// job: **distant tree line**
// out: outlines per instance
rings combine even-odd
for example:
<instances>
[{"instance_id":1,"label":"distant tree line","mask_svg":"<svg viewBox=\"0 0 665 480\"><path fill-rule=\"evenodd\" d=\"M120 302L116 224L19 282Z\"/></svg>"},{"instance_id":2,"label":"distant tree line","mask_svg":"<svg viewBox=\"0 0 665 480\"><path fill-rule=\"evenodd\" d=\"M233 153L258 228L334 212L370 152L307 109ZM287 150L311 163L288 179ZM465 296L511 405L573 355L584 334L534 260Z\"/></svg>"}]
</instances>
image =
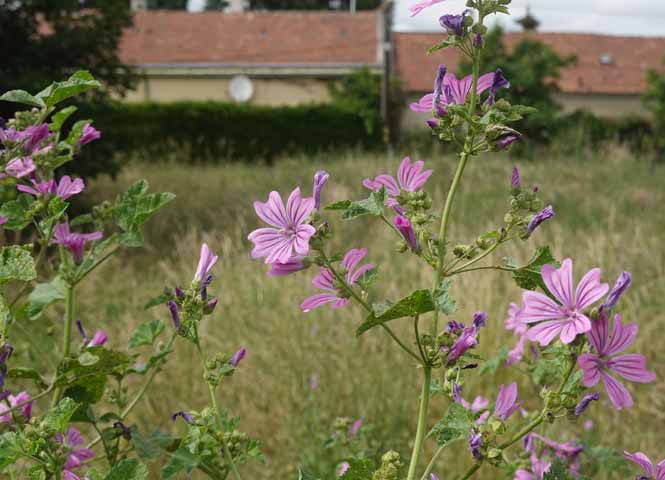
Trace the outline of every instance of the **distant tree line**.
<instances>
[{"instance_id":1,"label":"distant tree line","mask_svg":"<svg viewBox=\"0 0 665 480\"><path fill-rule=\"evenodd\" d=\"M249 8L256 10L323 10L336 9L345 10L350 7L350 0L249 0ZM188 0L148 0L148 9L158 9L183 10L187 8ZM378 8L382 0L356 0L356 8L361 10ZM205 10L221 10L228 5L228 0L207 0Z\"/></svg>"}]
</instances>

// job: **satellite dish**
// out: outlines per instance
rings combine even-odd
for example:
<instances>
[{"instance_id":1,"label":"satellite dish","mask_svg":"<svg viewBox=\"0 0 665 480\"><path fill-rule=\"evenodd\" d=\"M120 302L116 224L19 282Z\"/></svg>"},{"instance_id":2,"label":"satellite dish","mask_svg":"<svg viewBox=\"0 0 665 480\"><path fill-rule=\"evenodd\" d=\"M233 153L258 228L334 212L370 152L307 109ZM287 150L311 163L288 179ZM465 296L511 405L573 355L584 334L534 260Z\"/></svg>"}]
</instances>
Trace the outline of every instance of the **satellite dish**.
<instances>
[{"instance_id":1,"label":"satellite dish","mask_svg":"<svg viewBox=\"0 0 665 480\"><path fill-rule=\"evenodd\" d=\"M229 93L232 99L237 102L243 103L248 101L253 97L254 89L251 79L243 75L232 77L229 86Z\"/></svg>"}]
</instances>

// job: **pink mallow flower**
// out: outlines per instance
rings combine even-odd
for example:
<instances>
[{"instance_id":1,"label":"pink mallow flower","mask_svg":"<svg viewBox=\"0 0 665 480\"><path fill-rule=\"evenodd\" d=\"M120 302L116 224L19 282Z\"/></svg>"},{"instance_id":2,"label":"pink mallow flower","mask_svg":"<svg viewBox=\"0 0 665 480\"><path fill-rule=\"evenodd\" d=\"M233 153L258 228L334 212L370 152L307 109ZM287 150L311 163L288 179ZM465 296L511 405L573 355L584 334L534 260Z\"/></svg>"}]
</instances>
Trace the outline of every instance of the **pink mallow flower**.
<instances>
[{"instance_id":1,"label":"pink mallow flower","mask_svg":"<svg viewBox=\"0 0 665 480\"><path fill-rule=\"evenodd\" d=\"M7 218L6 217L0 216L0 225L4 225L7 221Z\"/></svg>"},{"instance_id":2,"label":"pink mallow flower","mask_svg":"<svg viewBox=\"0 0 665 480\"><path fill-rule=\"evenodd\" d=\"M304 257L300 256L295 256L290 258L287 262L283 263L276 263L270 264L270 267L267 273L268 276L286 276L299 271L306 269L309 265L304 263Z\"/></svg>"},{"instance_id":3,"label":"pink mallow flower","mask_svg":"<svg viewBox=\"0 0 665 480\"><path fill-rule=\"evenodd\" d=\"M504 421L512 415L520 406L517 384L514 382L507 387L505 385L501 385L499 391L496 402L494 411L494 415Z\"/></svg>"},{"instance_id":4,"label":"pink mallow flower","mask_svg":"<svg viewBox=\"0 0 665 480\"><path fill-rule=\"evenodd\" d=\"M15 158L9 161L6 166L5 169L6 174L12 177L17 178L22 178L32 173L37 169L31 157L24 157L22 158Z\"/></svg>"},{"instance_id":5,"label":"pink mallow flower","mask_svg":"<svg viewBox=\"0 0 665 480\"><path fill-rule=\"evenodd\" d=\"M489 405L489 399L478 395L471 404L461 396L461 389L458 384L453 384L453 400L467 410L469 410L475 414L487 409ZM489 410L487 410L478 417L475 423L479 425L486 421L490 414Z\"/></svg>"},{"instance_id":6,"label":"pink mallow flower","mask_svg":"<svg viewBox=\"0 0 665 480\"><path fill-rule=\"evenodd\" d=\"M374 191L379 191L384 186L389 197L385 201L386 206L393 208L398 206L398 201L394 198L399 196L402 190L410 192L414 192L421 189L432 174L432 170L423 170L424 166L424 162L419 160L413 163L410 157L405 157L402 161L397 172L397 181L393 176L386 174L379 175L374 179L367 179L363 180L363 186Z\"/></svg>"},{"instance_id":7,"label":"pink mallow flower","mask_svg":"<svg viewBox=\"0 0 665 480\"><path fill-rule=\"evenodd\" d=\"M67 448L67 454L66 461L63 467L63 478L67 480L79 480L79 477L72 471L80 468L85 462L93 458L95 455L93 450L79 447L85 443L79 431L75 427L70 427L67 432L66 437L60 433L56 435L55 440Z\"/></svg>"},{"instance_id":8,"label":"pink mallow flower","mask_svg":"<svg viewBox=\"0 0 665 480\"><path fill-rule=\"evenodd\" d=\"M279 193L272 191L266 203L254 202L254 208L260 219L273 228L259 228L250 233L248 239L255 244L252 253L252 258L265 258L265 263L287 263L296 255L306 256L309 252L309 239L317 232L313 226L305 223L315 206L314 198L301 196L300 188L296 188L290 195L285 208Z\"/></svg>"},{"instance_id":9,"label":"pink mallow flower","mask_svg":"<svg viewBox=\"0 0 665 480\"><path fill-rule=\"evenodd\" d=\"M549 345L558 335L564 344L569 344L580 334L588 332L591 328L591 320L582 312L606 294L609 288L607 283L600 283L601 270L596 267L585 274L573 293L573 267L572 260L565 259L560 268L556 269L550 265L544 265L541 270L541 274L546 287L559 303L540 292L528 291L523 293L524 308L521 315L522 321L527 323L542 322L529 329L526 336L529 340L539 342L541 346Z\"/></svg>"},{"instance_id":10,"label":"pink mallow flower","mask_svg":"<svg viewBox=\"0 0 665 480\"><path fill-rule=\"evenodd\" d=\"M86 347L90 347L101 346L105 344L108 340L108 336L106 332L103 330L97 330L90 341L87 343Z\"/></svg>"},{"instance_id":11,"label":"pink mallow flower","mask_svg":"<svg viewBox=\"0 0 665 480\"><path fill-rule=\"evenodd\" d=\"M83 146L101 138L101 132L93 127L88 122L83 128L82 133L79 139L79 145Z\"/></svg>"},{"instance_id":12,"label":"pink mallow flower","mask_svg":"<svg viewBox=\"0 0 665 480\"><path fill-rule=\"evenodd\" d=\"M73 196L82 192L85 187L83 180L78 178L73 180L68 176L63 176L58 183L53 179L51 180L38 182L31 178L32 188L31 186L19 184L17 188L19 191L33 195L37 197L50 195L53 194L59 197L63 200L66 200Z\"/></svg>"},{"instance_id":13,"label":"pink mallow flower","mask_svg":"<svg viewBox=\"0 0 665 480\"><path fill-rule=\"evenodd\" d=\"M304 312L308 312L325 304L332 303L331 307L334 309L346 306L349 302L348 293L342 288L336 286L337 280L332 271L326 267L322 267L318 275L313 279L312 284L318 288L328 292L314 295L304 300L300 307ZM367 254L367 248L349 250L341 263L346 271L345 279L348 284L352 286L357 282L364 273L374 268L374 264L365 264L359 267L357 266Z\"/></svg>"},{"instance_id":14,"label":"pink mallow flower","mask_svg":"<svg viewBox=\"0 0 665 480\"><path fill-rule=\"evenodd\" d=\"M412 17L418 14L423 10L429 7L442 2L445 0L423 0L417 2L409 7L409 11Z\"/></svg>"},{"instance_id":15,"label":"pink mallow flower","mask_svg":"<svg viewBox=\"0 0 665 480\"><path fill-rule=\"evenodd\" d=\"M523 357L525 348L526 340L527 324L522 321L521 316L522 310L516 303L510 303L508 311L508 317L505 321L505 329L514 331L514 335L519 337L516 345L508 354L506 365L510 366L521 361Z\"/></svg>"},{"instance_id":16,"label":"pink mallow flower","mask_svg":"<svg viewBox=\"0 0 665 480\"><path fill-rule=\"evenodd\" d=\"M29 402L22 406L20 410L26 421L31 419L32 404L31 397L27 392L23 391L15 396L13 395L8 395L7 399L9 403L9 407L4 401L0 402L0 423L11 423L13 420L12 413L4 413L20 405Z\"/></svg>"},{"instance_id":17,"label":"pink mallow flower","mask_svg":"<svg viewBox=\"0 0 665 480\"><path fill-rule=\"evenodd\" d=\"M218 260L218 256L214 255L214 254L206 243L202 243L200 251L200 256L194 278L195 282L200 282L207 278L210 272Z\"/></svg>"},{"instance_id":18,"label":"pink mallow flower","mask_svg":"<svg viewBox=\"0 0 665 480\"><path fill-rule=\"evenodd\" d=\"M459 80L453 73L446 73L441 83L441 91L431 93L424 95L418 102L410 103L410 109L415 112L422 113L431 113L435 110L434 99L438 97L438 103L436 110L440 115L446 112L446 106L452 104L463 105L472 89L473 79L471 74ZM476 92L479 95L493 87L495 72L491 72L479 76Z\"/></svg>"},{"instance_id":19,"label":"pink mallow flower","mask_svg":"<svg viewBox=\"0 0 665 480\"><path fill-rule=\"evenodd\" d=\"M633 405L633 400L629 391L609 373L613 372L628 380L640 383L648 383L654 381L656 377L654 372L646 370L646 358L640 354L627 354L615 356L630 346L635 340L639 326L635 323L624 325L619 314L615 315L612 335L609 334L609 320L606 315L601 314L600 318L592 323L592 330L586 335L595 352L581 354L578 358L578 364L583 371L583 384L590 388L595 386L601 378L611 402L616 409L629 408Z\"/></svg>"},{"instance_id":20,"label":"pink mallow flower","mask_svg":"<svg viewBox=\"0 0 665 480\"><path fill-rule=\"evenodd\" d=\"M661 460L655 467L653 463L648 456L641 452L637 452L632 454L624 450L624 457L642 468L646 476L642 477L637 477L638 479L651 480L665 480L665 460Z\"/></svg>"},{"instance_id":21,"label":"pink mallow flower","mask_svg":"<svg viewBox=\"0 0 665 480\"><path fill-rule=\"evenodd\" d=\"M59 224L55 228L52 243L61 245L69 249L74 258L75 262L80 263L83 259L85 244L89 241L93 241L100 240L103 236L103 232L94 232L86 234L71 232L70 229L69 224L67 222Z\"/></svg>"}]
</instances>

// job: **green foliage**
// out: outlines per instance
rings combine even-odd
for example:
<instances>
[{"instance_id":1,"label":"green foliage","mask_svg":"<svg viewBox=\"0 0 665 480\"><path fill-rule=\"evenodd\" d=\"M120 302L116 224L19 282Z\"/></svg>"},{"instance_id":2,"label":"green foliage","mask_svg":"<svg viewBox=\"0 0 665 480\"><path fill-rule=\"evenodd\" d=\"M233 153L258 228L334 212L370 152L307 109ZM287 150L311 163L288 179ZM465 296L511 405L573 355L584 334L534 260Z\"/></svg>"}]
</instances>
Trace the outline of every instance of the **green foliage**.
<instances>
[{"instance_id":1,"label":"green foliage","mask_svg":"<svg viewBox=\"0 0 665 480\"><path fill-rule=\"evenodd\" d=\"M65 396L56 406L47 411L40 423L41 428L54 432L64 433L68 425L71 418L74 414L79 406L77 402Z\"/></svg>"},{"instance_id":2,"label":"green foliage","mask_svg":"<svg viewBox=\"0 0 665 480\"><path fill-rule=\"evenodd\" d=\"M654 132L654 139L661 155L665 152L665 75L660 72L653 69L649 69L646 74L647 82L647 88L643 94L642 100L645 107L651 113Z\"/></svg>"},{"instance_id":3,"label":"green foliage","mask_svg":"<svg viewBox=\"0 0 665 480\"><path fill-rule=\"evenodd\" d=\"M453 441L467 437L474 424L475 419L471 411L466 409L458 403L452 402L448 408L447 412L443 418L437 422L427 436L435 436L438 445L443 446Z\"/></svg>"},{"instance_id":4,"label":"green foliage","mask_svg":"<svg viewBox=\"0 0 665 480\"><path fill-rule=\"evenodd\" d=\"M121 461L114 466L105 478L105 480L145 480L148 476L148 471L147 467L134 459L127 459Z\"/></svg>"},{"instance_id":5,"label":"green foliage","mask_svg":"<svg viewBox=\"0 0 665 480\"><path fill-rule=\"evenodd\" d=\"M249 0L250 9L263 10L327 10L331 9L329 0ZM381 5L381 0L357 0L357 10L374 9ZM343 10L348 10L349 6L349 0L343 0L339 8Z\"/></svg>"},{"instance_id":6,"label":"green foliage","mask_svg":"<svg viewBox=\"0 0 665 480\"><path fill-rule=\"evenodd\" d=\"M343 211L343 215L342 218L346 220L354 219L364 215L382 216L384 209L384 205L386 197L386 190L384 186L378 191L372 191L367 199L358 201L342 200L326 207L326 210L336 210Z\"/></svg>"},{"instance_id":7,"label":"green foliage","mask_svg":"<svg viewBox=\"0 0 665 480\"><path fill-rule=\"evenodd\" d=\"M164 322L160 319L152 320L152 321L140 324L131 336L128 347L130 348L134 348L145 345L152 346L156 340L163 331L165 327Z\"/></svg>"},{"instance_id":8,"label":"green foliage","mask_svg":"<svg viewBox=\"0 0 665 480\"><path fill-rule=\"evenodd\" d=\"M504 346L499 349L496 355L491 358L485 362L482 366L479 371L482 374L488 373L495 374L499 367L505 363L508 358L509 348Z\"/></svg>"},{"instance_id":9,"label":"green foliage","mask_svg":"<svg viewBox=\"0 0 665 480\"><path fill-rule=\"evenodd\" d=\"M361 335L372 328L385 323L391 320L407 317L411 317L432 311L436 308L430 290L418 290L395 302L387 301L383 303L376 303L372 305L373 311L358 328L355 334Z\"/></svg>"},{"instance_id":10,"label":"green foliage","mask_svg":"<svg viewBox=\"0 0 665 480\"><path fill-rule=\"evenodd\" d=\"M147 5L148 9L178 10L187 10L188 0L148 0Z\"/></svg>"},{"instance_id":11,"label":"green foliage","mask_svg":"<svg viewBox=\"0 0 665 480\"><path fill-rule=\"evenodd\" d=\"M367 459L348 459L349 469L340 477L344 480L371 480L373 474L374 468L371 462Z\"/></svg>"},{"instance_id":12,"label":"green foliage","mask_svg":"<svg viewBox=\"0 0 665 480\"><path fill-rule=\"evenodd\" d=\"M528 290L534 290L539 287L546 292L548 291L541 277L541 266L548 264L558 267L559 264L554 257L549 246L539 247L527 264L523 267L515 269L512 273L513 278L519 287Z\"/></svg>"},{"instance_id":13,"label":"green foliage","mask_svg":"<svg viewBox=\"0 0 665 480\"><path fill-rule=\"evenodd\" d=\"M13 280L27 282L33 280L36 276L35 264L31 254L31 245L23 246L13 245L0 248L0 284Z\"/></svg>"},{"instance_id":14,"label":"green foliage","mask_svg":"<svg viewBox=\"0 0 665 480\"><path fill-rule=\"evenodd\" d=\"M48 283L37 284L28 297L28 303L27 314L30 319L36 319L40 317L45 309L54 303L65 299L66 284L61 277L56 276Z\"/></svg>"}]
</instances>

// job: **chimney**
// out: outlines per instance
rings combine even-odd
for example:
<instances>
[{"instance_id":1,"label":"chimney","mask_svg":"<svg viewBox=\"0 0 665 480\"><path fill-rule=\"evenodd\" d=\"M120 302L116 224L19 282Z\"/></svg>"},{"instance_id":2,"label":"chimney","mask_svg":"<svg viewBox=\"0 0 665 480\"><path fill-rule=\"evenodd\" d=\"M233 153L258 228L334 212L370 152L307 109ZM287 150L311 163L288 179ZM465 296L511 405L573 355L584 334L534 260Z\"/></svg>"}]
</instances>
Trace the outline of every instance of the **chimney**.
<instances>
[{"instance_id":1,"label":"chimney","mask_svg":"<svg viewBox=\"0 0 665 480\"><path fill-rule=\"evenodd\" d=\"M131 0L131 11L147 10L147 0Z\"/></svg>"}]
</instances>

